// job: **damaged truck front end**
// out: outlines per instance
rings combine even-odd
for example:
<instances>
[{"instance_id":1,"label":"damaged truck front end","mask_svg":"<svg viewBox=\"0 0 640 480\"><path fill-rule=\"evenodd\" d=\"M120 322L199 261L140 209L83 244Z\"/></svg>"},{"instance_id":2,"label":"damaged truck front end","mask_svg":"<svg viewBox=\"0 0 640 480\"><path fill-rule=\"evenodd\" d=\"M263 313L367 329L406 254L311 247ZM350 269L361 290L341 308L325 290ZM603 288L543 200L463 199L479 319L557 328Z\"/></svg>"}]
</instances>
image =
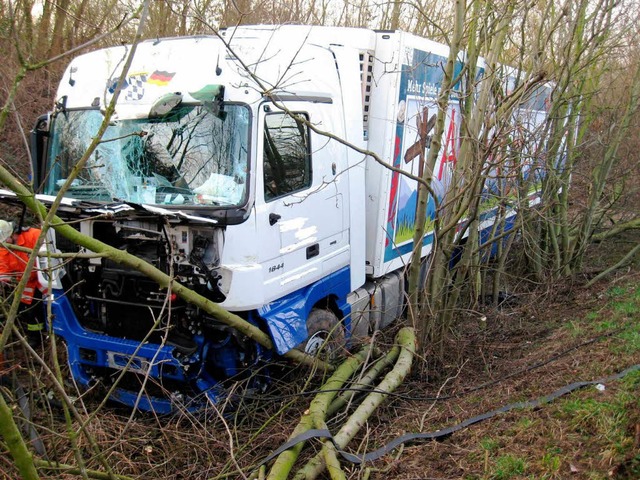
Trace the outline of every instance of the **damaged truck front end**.
<instances>
[{"instance_id":1,"label":"damaged truck front end","mask_svg":"<svg viewBox=\"0 0 640 480\"><path fill-rule=\"evenodd\" d=\"M171 92L156 96L151 104L124 102L117 108L99 142L86 161L82 160L104 121L104 104L97 96L92 105L74 105L66 95L60 98L53 113L39 120L32 137L36 175L35 182L46 201L55 198L62 188L68 188L59 215L87 236L128 253L153 266L186 287L216 303L224 302L229 286L220 267L227 226L244 222L247 217L251 110L245 104L223 103L224 86L208 85L198 91L187 94ZM208 401L217 401L224 383L248 377L263 354L260 346L148 278L144 273L74 245L58 234L55 244L58 251L78 254L66 262L49 295L53 330L66 344L70 369L76 381L86 387L100 385L110 392L111 398L130 406L160 413L172 411L177 404L199 409ZM263 381L254 373L251 386L261 388ZM247 322L256 322L251 314L245 314Z\"/></svg>"},{"instance_id":2,"label":"damaged truck front end","mask_svg":"<svg viewBox=\"0 0 640 480\"><path fill-rule=\"evenodd\" d=\"M141 409L167 413L179 405L198 409L209 400L216 402L226 382L244 379L253 374L257 363L266 354L258 344L172 293L170 289L161 288L144 274L108 259L78 250L78 257L67 263L64 274L50 295L54 331L66 343L70 368L75 379L85 386L101 386L105 389L112 389L111 398ZM115 218L107 220L82 220L81 227L89 236L125 251L154 266L188 288L213 301L221 301L224 297L217 268L217 252L223 239L221 228L175 224L167 217L158 217L143 211L135 210L113 214ZM70 252L78 248L61 241L59 236L57 248ZM261 378L252 375L252 387L262 387Z\"/></svg>"}]
</instances>

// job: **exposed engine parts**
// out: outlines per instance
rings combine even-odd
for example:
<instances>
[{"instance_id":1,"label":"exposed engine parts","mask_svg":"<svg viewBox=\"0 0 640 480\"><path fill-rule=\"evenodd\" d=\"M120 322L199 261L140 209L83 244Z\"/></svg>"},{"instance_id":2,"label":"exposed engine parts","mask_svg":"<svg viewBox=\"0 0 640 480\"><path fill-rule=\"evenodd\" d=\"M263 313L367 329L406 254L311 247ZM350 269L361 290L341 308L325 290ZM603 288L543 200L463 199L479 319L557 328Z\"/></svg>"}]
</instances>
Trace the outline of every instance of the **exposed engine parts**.
<instances>
[{"instance_id":1,"label":"exposed engine parts","mask_svg":"<svg viewBox=\"0 0 640 480\"><path fill-rule=\"evenodd\" d=\"M243 335L183 300L169 290L161 288L142 273L108 259L96 258L76 258L67 264L64 286L78 322L87 331L141 343L171 346L173 358L179 366L163 364L163 376L170 387L172 377L182 379L209 377L217 383L239 375L257 360L258 354L255 342L248 341ZM219 285L219 253L224 236L220 229L167 225L159 219L148 221L135 220L99 221L82 221L82 230L89 230L93 237L128 252L173 277L175 281L215 302L222 302L225 297ZM151 368L147 361L136 361L134 356L111 355L106 361L109 367L89 365L100 363L90 348L81 348L79 354L86 374L108 384L118 372L126 367L129 380ZM171 388L176 395L189 394L183 391L190 384L182 381L175 384L183 386Z\"/></svg>"}]
</instances>

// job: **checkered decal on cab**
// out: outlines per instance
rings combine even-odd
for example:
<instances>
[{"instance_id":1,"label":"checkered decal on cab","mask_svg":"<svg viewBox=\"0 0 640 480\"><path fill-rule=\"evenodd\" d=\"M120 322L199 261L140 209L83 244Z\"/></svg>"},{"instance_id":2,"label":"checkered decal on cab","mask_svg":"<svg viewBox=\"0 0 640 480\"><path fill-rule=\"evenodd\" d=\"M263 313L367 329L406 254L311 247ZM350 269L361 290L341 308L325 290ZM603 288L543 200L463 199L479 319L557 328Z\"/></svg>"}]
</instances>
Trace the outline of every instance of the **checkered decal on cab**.
<instances>
[{"instance_id":1,"label":"checkered decal on cab","mask_svg":"<svg viewBox=\"0 0 640 480\"><path fill-rule=\"evenodd\" d=\"M142 99L144 95L145 91L144 85L147 81L148 73L141 73L128 76L128 81L129 85L126 92L125 99L128 101L136 101Z\"/></svg>"}]
</instances>

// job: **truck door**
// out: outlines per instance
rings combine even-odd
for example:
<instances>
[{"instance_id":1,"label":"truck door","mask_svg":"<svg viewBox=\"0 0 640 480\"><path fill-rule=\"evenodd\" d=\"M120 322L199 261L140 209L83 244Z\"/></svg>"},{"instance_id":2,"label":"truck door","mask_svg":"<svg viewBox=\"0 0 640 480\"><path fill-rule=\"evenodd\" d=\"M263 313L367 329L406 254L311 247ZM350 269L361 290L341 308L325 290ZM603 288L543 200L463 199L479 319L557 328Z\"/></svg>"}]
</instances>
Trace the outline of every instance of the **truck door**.
<instances>
[{"instance_id":1,"label":"truck door","mask_svg":"<svg viewBox=\"0 0 640 480\"><path fill-rule=\"evenodd\" d=\"M259 258L263 273L265 299L270 302L322 278L349 264L348 221L348 172L344 167L346 163L346 150L344 146L312 131L308 123L338 135L342 133L342 123L335 113L335 106L330 103L289 102L286 107L293 116L268 104L262 106L258 117L259 129L256 205Z\"/></svg>"}]
</instances>

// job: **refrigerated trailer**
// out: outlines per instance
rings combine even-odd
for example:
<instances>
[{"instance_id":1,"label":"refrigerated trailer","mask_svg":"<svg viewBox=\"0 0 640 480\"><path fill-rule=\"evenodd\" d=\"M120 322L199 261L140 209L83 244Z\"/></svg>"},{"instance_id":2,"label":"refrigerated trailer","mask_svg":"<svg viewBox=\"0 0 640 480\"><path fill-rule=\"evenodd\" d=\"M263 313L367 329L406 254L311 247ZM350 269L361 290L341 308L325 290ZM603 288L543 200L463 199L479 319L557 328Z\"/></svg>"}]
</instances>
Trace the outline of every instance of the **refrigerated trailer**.
<instances>
[{"instance_id":1,"label":"refrigerated trailer","mask_svg":"<svg viewBox=\"0 0 640 480\"><path fill-rule=\"evenodd\" d=\"M128 71L122 73L133 46L106 48L75 57L62 76L53 111L40 119L33 133L35 186L44 202L52 202L95 136L114 95L118 94L115 110L101 141L69 187L59 213L85 234L145 260L183 284L268 333L279 356L297 347L315 355L330 335L338 343L364 337L402 316L405 287L405 268L412 253L418 183L401 173L421 174L428 153L448 47L407 33L311 26L251 26L221 31L220 35L150 40L137 45ZM47 295L52 311L52 329L66 344L71 372L78 383L87 386L121 377L111 398L141 409L169 412L177 402L194 406L218 399L227 382L251 374L271 353L233 329L168 292L137 271L103 258L84 255L64 263ZM454 87L447 107L444 142L432 177L432 188L439 197L448 192L460 137L461 93ZM520 120L535 126L545 118L543 90L519 110ZM57 235L55 249L65 252L87 252ZM434 232L424 236L422 254L429 255ZM436 203L430 198L427 214L433 219ZM483 63L475 74L481 83ZM374 152L380 163L365 153ZM456 71L461 72L462 53Z\"/></svg>"}]
</instances>

